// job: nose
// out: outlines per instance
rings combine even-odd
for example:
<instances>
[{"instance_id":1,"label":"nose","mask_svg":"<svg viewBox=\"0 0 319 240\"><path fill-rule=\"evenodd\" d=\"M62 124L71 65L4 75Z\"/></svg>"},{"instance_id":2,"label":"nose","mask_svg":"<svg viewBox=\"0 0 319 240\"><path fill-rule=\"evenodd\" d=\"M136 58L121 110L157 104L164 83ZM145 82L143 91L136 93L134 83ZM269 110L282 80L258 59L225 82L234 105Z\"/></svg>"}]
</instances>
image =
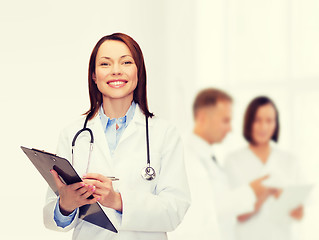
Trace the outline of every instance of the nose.
<instances>
[{"instance_id":1,"label":"nose","mask_svg":"<svg viewBox=\"0 0 319 240\"><path fill-rule=\"evenodd\" d=\"M266 122L262 122L260 125L260 129L263 130L263 131L268 129L268 124Z\"/></svg>"},{"instance_id":2,"label":"nose","mask_svg":"<svg viewBox=\"0 0 319 240\"><path fill-rule=\"evenodd\" d=\"M112 75L121 75L122 73L121 68L119 64L115 63L113 66L112 71Z\"/></svg>"}]
</instances>

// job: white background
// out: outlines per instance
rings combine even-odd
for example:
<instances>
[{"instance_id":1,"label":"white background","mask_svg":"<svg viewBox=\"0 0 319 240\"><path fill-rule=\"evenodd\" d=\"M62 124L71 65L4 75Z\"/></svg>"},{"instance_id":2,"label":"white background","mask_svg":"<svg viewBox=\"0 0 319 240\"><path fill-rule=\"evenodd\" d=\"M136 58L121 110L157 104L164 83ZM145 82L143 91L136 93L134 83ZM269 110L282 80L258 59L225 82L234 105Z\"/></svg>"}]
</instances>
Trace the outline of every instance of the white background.
<instances>
[{"instance_id":1,"label":"white background","mask_svg":"<svg viewBox=\"0 0 319 240\"><path fill-rule=\"evenodd\" d=\"M47 185L19 148L21 145L55 152L58 135L61 128L88 109L87 70L89 56L95 44L102 36L116 32L126 32L139 43L144 53L148 76L148 95L150 108L155 114L172 122L183 132L192 129L191 105L196 92L205 87L220 87L234 96L234 109L233 130L217 150L222 156L245 144L241 134L243 113L249 101L257 95L265 94L273 98L279 107L281 121L280 146L298 156L308 179L318 184L319 160L318 140L319 130L319 2L315 0L177 0L155 1L151 0L135 1L90 1L0 0L0 73L1 85L0 92L1 128L1 205L2 206L0 239L71 239L70 233L57 233L45 229L42 223L42 209ZM306 208L306 214L302 226L302 240L319 240L319 193L315 188L312 204Z\"/></svg>"}]
</instances>

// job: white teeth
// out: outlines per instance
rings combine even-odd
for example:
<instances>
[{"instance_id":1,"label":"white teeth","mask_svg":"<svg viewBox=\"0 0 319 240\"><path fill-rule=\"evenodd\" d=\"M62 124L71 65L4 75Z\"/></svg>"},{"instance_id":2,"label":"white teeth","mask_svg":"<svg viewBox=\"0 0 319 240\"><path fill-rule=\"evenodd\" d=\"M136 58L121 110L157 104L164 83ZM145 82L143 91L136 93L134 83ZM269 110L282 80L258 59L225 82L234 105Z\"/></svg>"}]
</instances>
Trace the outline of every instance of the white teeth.
<instances>
[{"instance_id":1,"label":"white teeth","mask_svg":"<svg viewBox=\"0 0 319 240\"><path fill-rule=\"evenodd\" d=\"M125 84L125 82L121 81L113 81L115 82L111 82L108 84L113 86Z\"/></svg>"}]
</instances>

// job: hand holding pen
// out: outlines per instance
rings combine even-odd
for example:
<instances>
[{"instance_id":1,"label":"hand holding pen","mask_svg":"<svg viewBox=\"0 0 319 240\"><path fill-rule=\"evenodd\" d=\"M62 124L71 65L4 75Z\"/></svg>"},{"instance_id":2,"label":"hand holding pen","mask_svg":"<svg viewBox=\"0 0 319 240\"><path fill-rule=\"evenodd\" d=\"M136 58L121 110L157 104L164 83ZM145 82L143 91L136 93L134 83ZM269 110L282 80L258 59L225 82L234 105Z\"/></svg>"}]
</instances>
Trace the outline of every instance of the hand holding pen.
<instances>
[{"instance_id":1,"label":"hand holding pen","mask_svg":"<svg viewBox=\"0 0 319 240\"><path fill-rule=\"evenodd\" d=\"M82 179L84 183L88 185L93 186L94 189L93 194L94 198L98 198L99 203L103 206L111 208L121 212L122 210L122 201L121 194L117 192L115 192L113 188L112 181L116 181L120 179L114 177L110 177L104 176L100 174L94 173L89 173L85 175L84 175Z\"/></svg>"}]
</instances>

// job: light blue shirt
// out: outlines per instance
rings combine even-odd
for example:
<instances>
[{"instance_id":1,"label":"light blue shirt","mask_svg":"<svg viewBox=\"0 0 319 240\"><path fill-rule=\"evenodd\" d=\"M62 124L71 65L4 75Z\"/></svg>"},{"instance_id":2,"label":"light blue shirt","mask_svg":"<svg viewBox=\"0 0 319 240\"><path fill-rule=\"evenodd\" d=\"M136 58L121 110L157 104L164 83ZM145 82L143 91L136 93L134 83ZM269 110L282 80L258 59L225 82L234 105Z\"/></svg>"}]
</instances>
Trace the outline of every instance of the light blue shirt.
<instances>
[{"instance_id":1,"label":"light blue shirt","mask_svg":"<svg viewBox=\"0 0 319 240\"><path fill-rule=\"evenodd\" d=\"M99 110L100 119L103 127L104 131L108 144L111 155L113 155L113 154L124 131L128 125L129 123L133 118L135 112L136 106L135 102L133 101L125 116L120 118L115 118L111 119L105 115L102 105L101 106ZM116 124L118 127L118 129L116 129Z\"/></svg>"},{"instance_id":2,"label":"light blue shirt","mask_svg":"<svg viewBox=\"0 0 319 240\"><path fill-rule=\"evenodd\" d=\"M99 110L99 114L100 118L108 144L111 155L113 154L124 131L128 125L131 120L133 119L136 107L136 103L133 101L125 116L120 118L115 118L111 119L105 115L102 105ZM76 214L77 209L73 211L70 215L64 216L61 212L59 206L59 201L58 199L54 212L54 219L57 225L58 226L64 228L69 225L70 225L74 218ZM119 127L116 130L116 124Z\"/></svg>"}]
</instances>

